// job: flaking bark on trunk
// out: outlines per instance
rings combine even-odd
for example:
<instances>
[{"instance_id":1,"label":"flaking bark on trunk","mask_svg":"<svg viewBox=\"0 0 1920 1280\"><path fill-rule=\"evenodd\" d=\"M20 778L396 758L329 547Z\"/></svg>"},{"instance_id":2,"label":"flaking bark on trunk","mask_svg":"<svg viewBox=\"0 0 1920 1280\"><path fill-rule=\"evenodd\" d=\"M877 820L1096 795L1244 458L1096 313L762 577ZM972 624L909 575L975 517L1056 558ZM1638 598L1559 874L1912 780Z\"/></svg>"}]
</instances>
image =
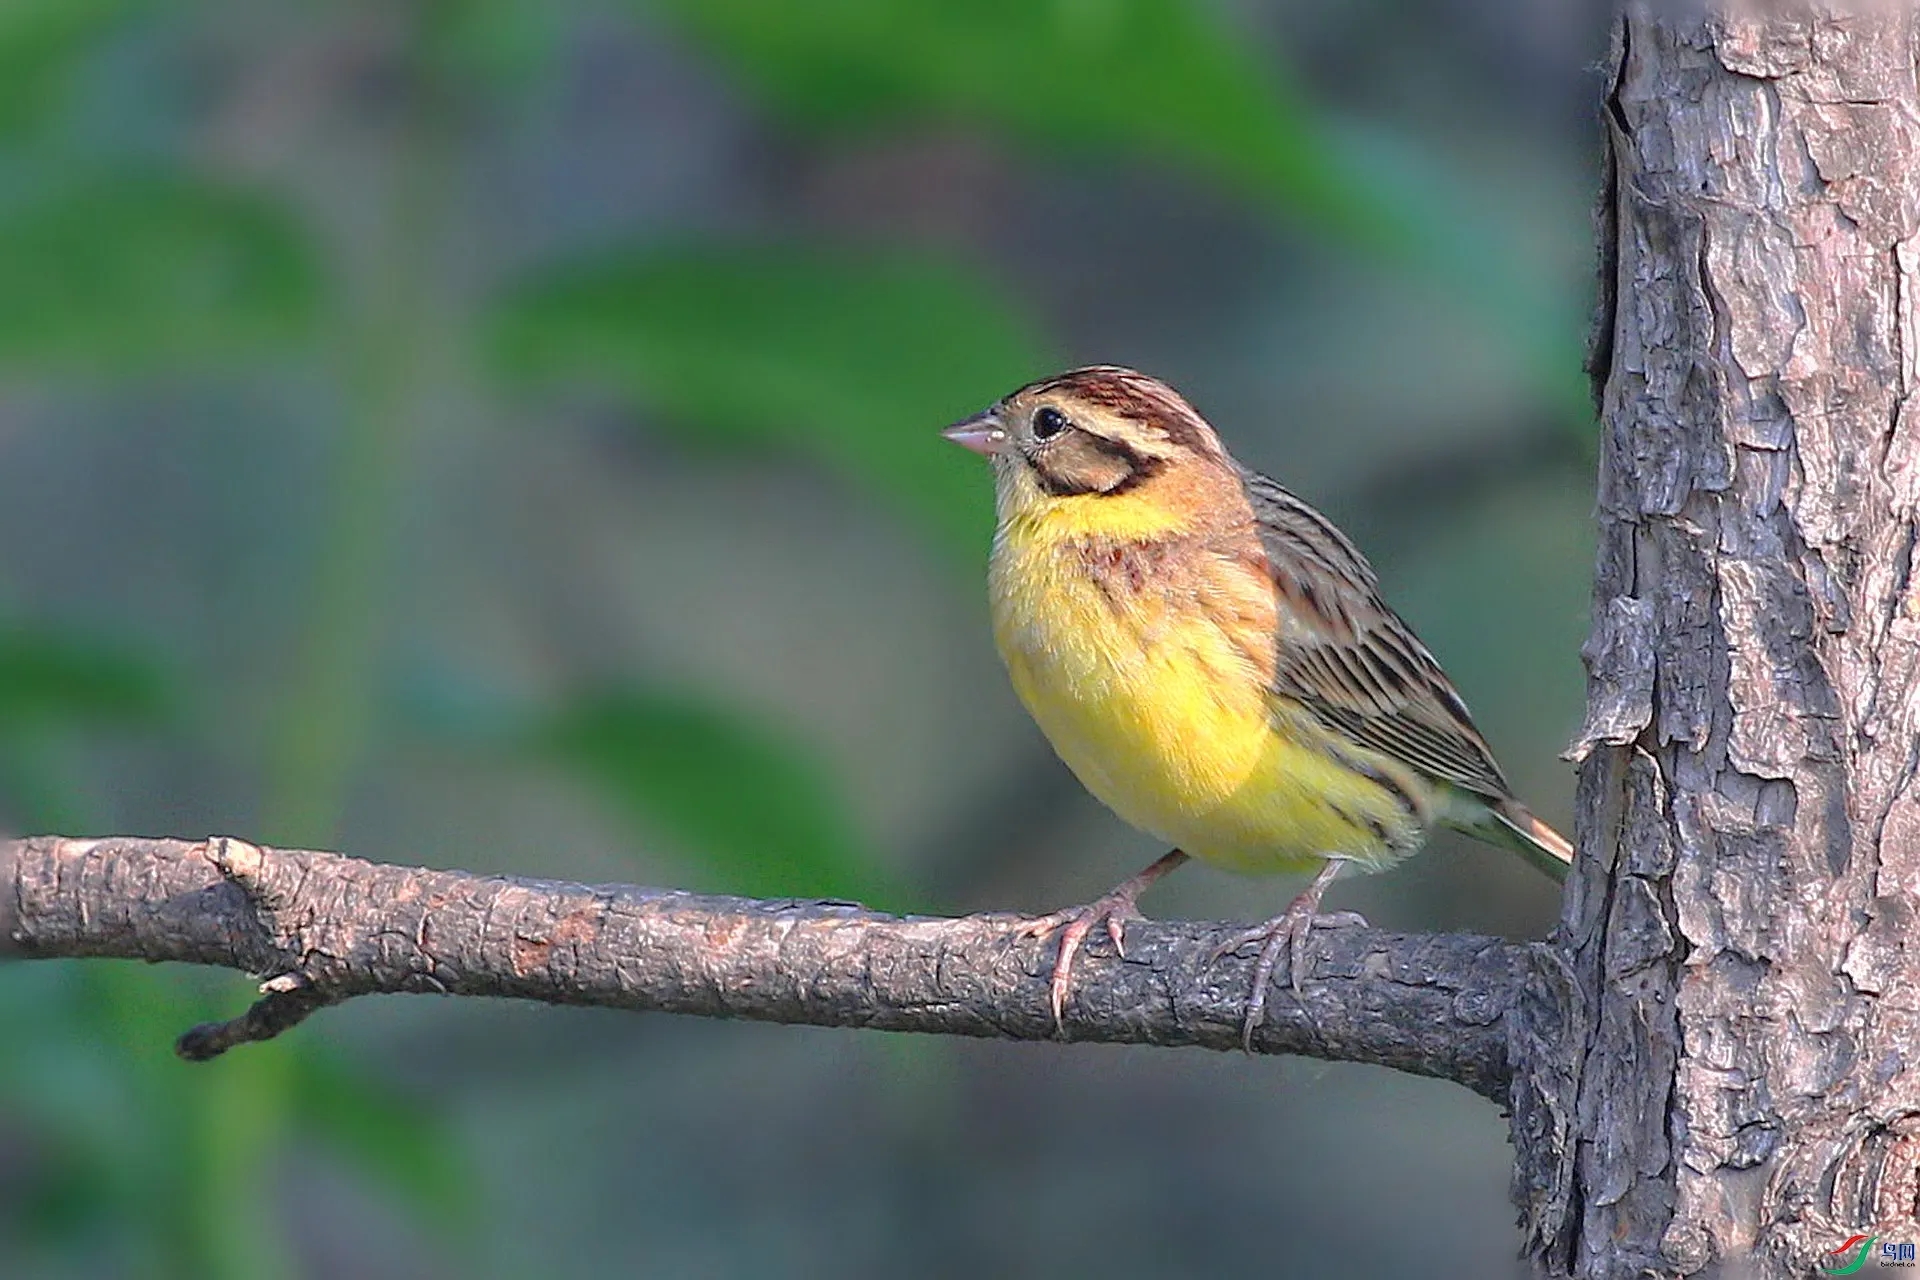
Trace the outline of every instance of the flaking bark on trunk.
<instances>
[{"instance_id":1,"label":"flaking bark on trunk","mask_svg":"<svg viewBox=\"0 0 1920 1280\"><path fill-rule=\"evenodd\" d=\"M1580 744L1580 825L1588 854L1569 889L1561 931L1566 973L1547 972L1541 1024L1562 1016L1573 1061L1539 1057L1517 1092L1518 1193L1541 1270L1584 1277L1814 1274L1821 1256L1858 1232L1916 1240L1916 1164L1920 1162L1920 820L1915 783L1920 710L1920 603L1910 583L1920 471L1915 294L1920 281L1920 20L1906 4L1856 10L1791 0L1765 6L1625 0L1606 107L1611 171L1601 213L1603 296L1592 365L1604 420L1589 722Z\"/></svg>"}]
</instances>

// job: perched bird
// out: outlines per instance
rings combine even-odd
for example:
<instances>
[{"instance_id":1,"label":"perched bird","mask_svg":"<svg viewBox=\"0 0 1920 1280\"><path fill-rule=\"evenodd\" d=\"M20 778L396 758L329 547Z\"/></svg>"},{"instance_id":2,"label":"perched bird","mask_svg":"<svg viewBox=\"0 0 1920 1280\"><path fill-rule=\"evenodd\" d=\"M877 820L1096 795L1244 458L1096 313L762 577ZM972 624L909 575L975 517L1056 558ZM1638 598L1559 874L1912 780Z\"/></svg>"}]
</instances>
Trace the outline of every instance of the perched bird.
<instances>
[{"instance_id":1,"label":"perched bird","mask_svg":"<svg viewBox=\"0 0 1920 1280\"><path fill-rule=\"evenodd\" d=\"M1375 570L1333 523L1277 483L1236 463L1205 420L1171 387L1132 369L1096 365L1034 382L943 434L992 461L999 517L988 574L995 639L1020 699L1078 780L1122 818L1176 847L1093 903L1034 919L1030 936L1062 931L1049 994L1059 1024L1076 955L1091 928L1101 925L1124 955L1123 921L1138 917L1137 895L1189 857L1246 873L1318 873L1281 915L1232 939L1214 955L1261 943L1242 1033L1248 1047L1264 1013L1267 987L1283 951L1297 992L1320 897L1343 866L1382 871L1415 852L1438 823L1519 852L1563 880L1573 849L1517 799L1455 689L1430 652L1380 596Z\"/></svg>"}]
</instances>

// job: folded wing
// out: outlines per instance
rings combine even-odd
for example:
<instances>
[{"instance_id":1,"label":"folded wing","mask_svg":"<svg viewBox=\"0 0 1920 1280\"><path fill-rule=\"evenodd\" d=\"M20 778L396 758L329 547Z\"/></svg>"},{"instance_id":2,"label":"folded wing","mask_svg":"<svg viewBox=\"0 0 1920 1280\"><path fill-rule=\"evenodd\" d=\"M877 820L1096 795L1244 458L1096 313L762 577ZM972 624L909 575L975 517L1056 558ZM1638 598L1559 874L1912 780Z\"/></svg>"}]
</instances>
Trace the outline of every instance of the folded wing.
<instances>
[{"instance_id":1,"label":"folded wing","mask_svg":"<svg viewBox=\"0 0 1920 1280\"><path fill-rule=\"evenodd\" d=\"M1283 616L1276 645L1273 689L1346 738L1438 780L1498 803L1512 800L1511 789L1464 704L1432 654L1379 596L1376 573L1353 544L1319 513L1269 478L1251 472L1242 475Z\"/></svg>"}]
</instances>

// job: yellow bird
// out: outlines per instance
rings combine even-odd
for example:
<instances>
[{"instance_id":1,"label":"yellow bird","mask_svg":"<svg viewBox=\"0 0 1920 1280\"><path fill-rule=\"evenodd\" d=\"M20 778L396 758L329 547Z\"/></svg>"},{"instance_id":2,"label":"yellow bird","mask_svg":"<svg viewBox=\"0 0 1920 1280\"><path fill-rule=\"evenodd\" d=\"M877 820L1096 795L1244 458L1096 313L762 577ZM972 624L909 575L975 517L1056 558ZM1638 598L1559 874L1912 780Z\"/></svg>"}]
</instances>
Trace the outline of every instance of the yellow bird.
<instances>
[{"instance_id":1,"label":"yellow bird","mask_svg":"<svg viewBox=\"0 0 1920 1280\"><path fill-rule=\"evenodd\" d=\"M1382 871L1416 851L1437 823L1515 850L1563 880L1573 849L1516 798L1456 690L1430 652L1381 598L1374 569L1333 523L1273 480L1239 466L1199 414L1170 386L1131 369L1096 365L1032 383L943 434L993 462L998 521L988 577L995 638L1019 697L1060 756L1088 790L1128 822L1176 847L1093 903L1034 919L1025 929L1038 937L1063 929L1049 993L1056 1022L1061 1020L1075 956L1091 928L1102 924L1119 951L1139 893L1191 856L1241 873L1318 873L1280 916L1227 942L1217 956L1257 941L1262 944L1242 1035L1248 1046L1264 1014L1267 987L1283 951L1297 991L1321 894L1343 866Z\"/></svg>"}]
</instances>

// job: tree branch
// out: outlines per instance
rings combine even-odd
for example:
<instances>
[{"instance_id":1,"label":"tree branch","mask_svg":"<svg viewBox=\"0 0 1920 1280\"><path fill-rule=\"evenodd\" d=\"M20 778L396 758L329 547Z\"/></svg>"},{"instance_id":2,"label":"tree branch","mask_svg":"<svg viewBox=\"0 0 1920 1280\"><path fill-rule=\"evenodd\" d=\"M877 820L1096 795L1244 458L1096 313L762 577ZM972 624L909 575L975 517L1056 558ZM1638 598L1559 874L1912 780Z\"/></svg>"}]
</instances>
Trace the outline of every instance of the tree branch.
<instances>
[{"instance_id":1,"label":"tree branch","mask_svg":"<svg viewBox=\"0 0 1920 1280\"><path fill-rule=\"evenodd\" d=\"M845 903L712 897L625 886L596 886L383 865L330 853L268 849L237 840L71 839L0 840L0 957L125 957L229 967L265 978L261 999L239 1019L190 1029L176 1047L185 1058L206 1060L238 1044L274 1037L319 1009L365 993L418 993L502 997L781 1022L1034 1040L1054 1037L1045 981L1055 944L1016 936L1017 915L894 918ZM1538 948L1470 935L1403 935L1345 927L1315 932L1313 970L1299 996L1277 985L1254 1050L1376 1064L1455 1081L1503 1103L1510 1077L1508 1016L1536 969ZM1232 925L1141 921L1129 925L1125 960L1098 944L1079 962L1064 1029L1072 1040L1237 1049L1252 959L1209 959Z\"/></svg>"}]
</instances>

